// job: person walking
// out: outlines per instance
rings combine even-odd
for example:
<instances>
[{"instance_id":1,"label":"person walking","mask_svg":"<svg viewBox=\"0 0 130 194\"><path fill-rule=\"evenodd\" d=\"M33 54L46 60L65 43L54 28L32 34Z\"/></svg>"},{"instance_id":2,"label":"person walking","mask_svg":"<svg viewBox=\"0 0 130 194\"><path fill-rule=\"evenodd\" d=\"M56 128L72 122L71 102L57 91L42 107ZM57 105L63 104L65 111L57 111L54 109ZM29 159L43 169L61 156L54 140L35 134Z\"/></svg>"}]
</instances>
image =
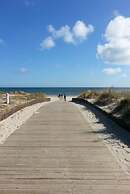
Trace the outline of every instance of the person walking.
<instances>
[{"instance_id":1,"label":"person walking","mask_svg":"<svg viewBox=\"0 0 130 194\"><path fill-rule=\"evenodd\" d=\"M66 101L66 94L64 94L64 101Z\"/></svg>"}]
</instances>

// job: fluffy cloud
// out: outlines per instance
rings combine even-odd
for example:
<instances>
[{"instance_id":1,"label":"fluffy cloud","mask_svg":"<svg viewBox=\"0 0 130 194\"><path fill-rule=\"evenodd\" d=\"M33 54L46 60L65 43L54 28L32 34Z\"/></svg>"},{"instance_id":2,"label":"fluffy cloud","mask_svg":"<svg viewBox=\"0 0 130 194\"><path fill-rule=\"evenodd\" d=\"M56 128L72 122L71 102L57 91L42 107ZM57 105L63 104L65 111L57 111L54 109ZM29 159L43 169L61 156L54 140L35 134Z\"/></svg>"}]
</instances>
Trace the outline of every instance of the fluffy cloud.
<instances>
[{"instance_id":1,"label":"fluffy cloud","mask_svg":"<svg viewBox=\"0 0 130 194\"><path fill-rule=\"evenodd\" d=\"M118 16L109 22L104 35L106 42L105 44L99 44L97 47L97 54L104 62L109 63L123 65L130 65L130 18L127 18L122 16Z\"/></svg>"},{"instance_id":2,"label":"fluffy cloud","mask_svg":"<svg viewBox=\"0 0 130 194\"><path fill-rule=\"evenodd\" d=\"M69 26L68 25L62 26L57 30L51 25L48 26L48 32L52 35L49 38L50 42L52 43L50 47L49 48L51 48L55 46L54 40L61 39L66 43L73 44L77 44L82 41L87 39L88 35L92 33L94 31L94 27L92 25L88 25L82 21L80 21L80 20L76 22L72 28ZM41 44L41 45L43 48L44 44L46 45L48 38L47 38L43 40ZM45 46L44 48L48 48L48 47Z\"/></svg>"},{"instance_id":3,"label":"fluffy cloud","mask_svg":"<svg viewBox=\"0 0 130 194\"><path fill-rule=\"evenodd\" d=\"M49 49L54 47L55 45L55 43L52 37L48 36L50 37L48 37L42 41L40 45L42 49Z\"/></svg>"},{"instance_id":4,"label":"fluffy cloud","mask_svg":"<svg viewBox=\"0 0 130 194\"><path fill-rule=\"evenodd\" d=\"M54 39L58 39L61 38L67 43L73 43L74 41L73 36L70 30L70 27L68 25L62 26L59 30L55 30L55 28L51 25L49 25L48 28L48 30L51 34Z\"/></svg>"},{"instance_id":5,"label":"fluffy cloud","mask_svg":"<svg viewBox=\"0 0 130 194\"><path fill-rule=\"evenodd\" d=\"M88 25L88 26L83 22L79 20L79 21L76 22L74 26L72 32L73 30L73 33L74 37L80 40L82 40L86 39L88 35L94 31L94 27L92 25Z\"/></svg>"},{"instance_id":6,"label":"fluffy cloud","mask_svg":"<svg viewBox=\"0 0 130 194\"><path fill-rule=\"evenodd\" d=\"M117 75L123 72L122 71L122 69L120 68L105 68L104 70L103 68L103 73L105 73L107 75L112 76ZM124 74L122 74L122 75L123 75Z\"/></svg>"}]
</instances>

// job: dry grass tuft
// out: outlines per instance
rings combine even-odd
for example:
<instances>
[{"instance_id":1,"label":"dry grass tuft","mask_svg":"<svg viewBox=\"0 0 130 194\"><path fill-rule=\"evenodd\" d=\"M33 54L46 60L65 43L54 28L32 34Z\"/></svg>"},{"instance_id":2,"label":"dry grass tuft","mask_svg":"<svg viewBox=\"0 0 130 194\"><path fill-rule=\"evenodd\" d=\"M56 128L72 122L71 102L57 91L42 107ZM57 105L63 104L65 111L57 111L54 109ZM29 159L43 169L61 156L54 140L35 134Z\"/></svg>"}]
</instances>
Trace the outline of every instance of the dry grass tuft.
<instances>
[{"instance_id":1,"label":"dry grass tuft","mask_svg":"<svg viewBox=\"0 0 130 194\"><path fill-rule=\"evenodd\" d=\"M99 94L97 92L93 91L85 91L81 93L79 97L81 98L88 99L92 99L96 98Z\"/></svg>"},{"instance_id":2,"label":"dry grass tuft","mask_svg":"<svg viewBox=\"0 0 130 194\"><path fill-rule=\"evenodd\" d=\"M130 125L130 91L116 91L109 89L107 90L98 92L92 91L88 91L81 93L80 97L86 99L94 99L95 104L101 107L105 107L105 106L109 107L113 106L113 109L110 110L110 113L116 117L123 119L126 123Z\"/></svg>"}]
</instances>

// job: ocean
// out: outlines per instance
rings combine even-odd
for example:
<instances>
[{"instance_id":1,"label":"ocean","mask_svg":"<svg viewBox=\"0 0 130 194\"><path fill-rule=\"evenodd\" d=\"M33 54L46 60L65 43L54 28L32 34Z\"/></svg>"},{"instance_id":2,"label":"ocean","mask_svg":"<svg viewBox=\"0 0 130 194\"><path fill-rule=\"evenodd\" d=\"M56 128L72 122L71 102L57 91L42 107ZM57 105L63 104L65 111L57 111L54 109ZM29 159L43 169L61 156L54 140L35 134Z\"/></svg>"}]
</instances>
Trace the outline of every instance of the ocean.
<instances>
[{"instance_id":1,"label":"ocean","mask_svg":"<svg viewBox=\"0 0 130 194\"><path fill-rule=\"evenodd\" d=\"M77 96L82 92L90 90L93 91L102 91L108 89L108 88L99 87L97 88L92 87L94 88L86 87L0 87L0 91L4 92L8 92L21 91L32 93L37 92L42 92L48 95L49 96L55 95L57 96L59 94L66 94L68 96ZM130 88L112 88L113 90L120 91L130 91Z\"/></svg>"}]
</instances>

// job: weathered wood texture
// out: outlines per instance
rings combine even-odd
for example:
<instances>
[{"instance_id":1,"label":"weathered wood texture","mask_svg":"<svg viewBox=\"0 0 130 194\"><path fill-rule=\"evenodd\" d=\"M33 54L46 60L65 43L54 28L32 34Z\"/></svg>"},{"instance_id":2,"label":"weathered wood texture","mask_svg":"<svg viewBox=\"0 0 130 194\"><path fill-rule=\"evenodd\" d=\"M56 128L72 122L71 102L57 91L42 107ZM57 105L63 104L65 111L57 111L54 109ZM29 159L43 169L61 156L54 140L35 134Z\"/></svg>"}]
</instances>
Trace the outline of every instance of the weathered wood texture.
<instances>
[{"instance_id":1,"label":"weathered wood texture","mask_svg":"<svg viewBox=\"0 0 130 194\"><path fill-rule=\"evenodd\" d=\"M73 104L66 102L60 102L62 101L48 104L42 108L35 114L19 129L12 134L3 145L0 146L0 194L130 194L130 178L123 171L112 154L98 136L93 131L79 111Z\"/></svg>"}]
</instances>

